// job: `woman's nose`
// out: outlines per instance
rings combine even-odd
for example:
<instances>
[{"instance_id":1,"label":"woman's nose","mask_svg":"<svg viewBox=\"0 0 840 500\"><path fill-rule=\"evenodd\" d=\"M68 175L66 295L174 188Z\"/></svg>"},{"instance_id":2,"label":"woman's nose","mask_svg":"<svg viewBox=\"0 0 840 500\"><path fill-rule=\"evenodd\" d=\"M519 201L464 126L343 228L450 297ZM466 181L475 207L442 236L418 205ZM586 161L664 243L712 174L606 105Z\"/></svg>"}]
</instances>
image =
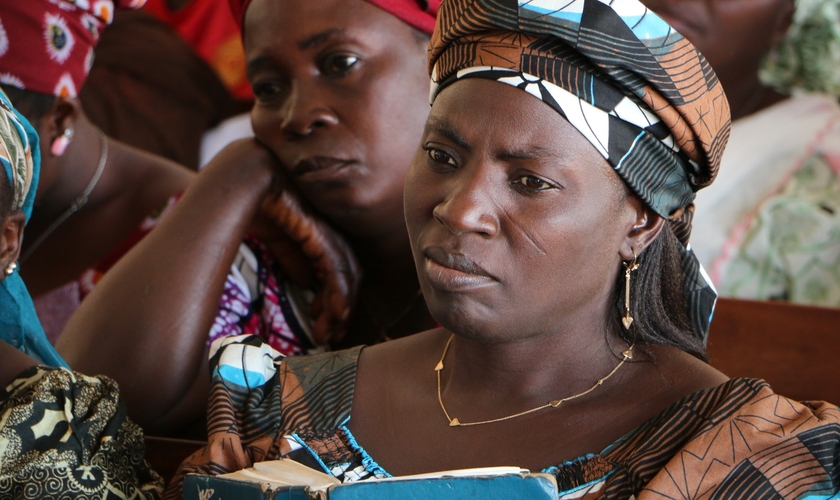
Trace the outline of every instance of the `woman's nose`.
<instances>
[{"instance_id":1,"label":"woman's nose","mask_svg":"<svg viewBox=\"0 0 840 500\"><path fill-rule=\"evenodd\" d=\"M327 129L338 124L338 117L325 100L315 84L308 84L294 83L283 107L283 119L281 125L283 131L293 136L307 136L319 129Z\"/></svg>"},{"instance_id":2,"label":"woman's nose","mask_svg":"<svg viewBox=\"0 0 840 500\"><path fill-rule=\"evenodd\" d=\"M459 236L471 233L477 234L485 238L493 238L498 234L499 228L498 205L490 188L490 180L483 178L479 173L471 174L463 171L451 179L451 185L443 201L436 205L433 211L433 216L452 233Z\"/></svg>"}]
</instances>

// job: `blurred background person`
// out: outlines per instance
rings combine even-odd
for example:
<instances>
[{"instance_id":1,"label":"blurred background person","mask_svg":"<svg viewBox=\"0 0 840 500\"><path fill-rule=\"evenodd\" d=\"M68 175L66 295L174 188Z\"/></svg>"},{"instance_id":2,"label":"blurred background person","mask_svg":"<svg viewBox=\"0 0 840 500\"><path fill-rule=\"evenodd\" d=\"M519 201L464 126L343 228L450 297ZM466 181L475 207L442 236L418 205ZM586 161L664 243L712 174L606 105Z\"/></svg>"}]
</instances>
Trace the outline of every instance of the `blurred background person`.
<instances>
[{"instance_id":1,"label":"blurred background person","mask_svg":"<svg viewBox=\"0 0 840 500\"><path fill-rule=\"evenodd\" d=\"M700 49L716 72L731 104L733 123L729 144L723 157L720 174L713 188L698 193L693 247L721 295L748 299L779 300L826 306L840 306L840 77L840 4L835 0L642 0L645 5L663 17Z\"/></svg>"}]
</instances>

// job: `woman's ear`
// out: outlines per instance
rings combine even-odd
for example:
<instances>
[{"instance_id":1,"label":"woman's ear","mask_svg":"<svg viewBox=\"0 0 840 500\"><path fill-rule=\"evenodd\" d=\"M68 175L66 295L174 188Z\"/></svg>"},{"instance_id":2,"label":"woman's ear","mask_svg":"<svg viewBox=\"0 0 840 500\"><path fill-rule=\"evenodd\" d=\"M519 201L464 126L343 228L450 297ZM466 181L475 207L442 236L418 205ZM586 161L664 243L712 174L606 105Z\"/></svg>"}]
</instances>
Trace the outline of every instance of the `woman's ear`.
<instances>
[{"instance_id":1,"label":"woman's ear","mask_svg":"<svg viewBox=\"0 0 840 500\"><path fill-rule=\"evenodd\" d=\"M636 197L633 197L636 208L636 218L634 224L628 233L620 249L619 253L622 260L629 261L633 260L634 256L638 256L646 247L652 243L662 230L663 226L666 221L649 207Z\"/></svg>"},{"instance_id":2,"label":"woman's ear","mask_svg":"<svg viewBox=\"0 0 840 500\"><path fill-rule=\"evenodd\" d=\"M3 219L2 226L2 231L0 231L0 279L6 276L1 272L10 268L9 266L16 263L20 254L25 218L24 214L18 210L11 213Z\"/></svg>"},{"instance_id":3,"label":"woman's ear","mask_svg":"<svg viewBox=\"0 0 840 500\"><path fill-rule=\"evenodd\" d=\"M73 139L76 123L81 113L81 106L78 99L56 98L52 108L42 119L38 131L40 137L46 148L42 148L42 152L48 151L53 156L62 156Z\"/></svg>"}]
</instances>

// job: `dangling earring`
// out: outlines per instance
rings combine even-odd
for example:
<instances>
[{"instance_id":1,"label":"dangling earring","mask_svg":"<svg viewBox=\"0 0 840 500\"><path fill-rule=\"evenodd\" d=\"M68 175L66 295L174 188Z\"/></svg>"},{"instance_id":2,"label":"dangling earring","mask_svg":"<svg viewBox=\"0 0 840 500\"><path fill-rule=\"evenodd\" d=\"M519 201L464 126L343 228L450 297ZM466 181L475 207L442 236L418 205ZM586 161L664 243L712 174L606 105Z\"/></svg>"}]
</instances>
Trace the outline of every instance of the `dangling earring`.
<instances>
[{"instance_id":1,"label":"dangling earring","mask_svg":"<svg viewBox=\"0 0 840 500\"><path fill-rule=\"evenodd\" d=\"M51 145L50 151L53 156L61 156L64 154L72 139L75 131L71 128L65 128L62 134L55 139L54 140Z\"/></svg>"},{"instance_id":2,"label":"dangling earring","mask_svg":"<svg viewBox=\"0 0 840 500\"><path fill-rule=\"evenodd\" d=\"M634 257L632 263L622 263L625 267L625 312L621 322L627 331L630 327L634 320L630 313L630 288L631 272L636 270L640 266L637 262L635 251L631 248Z\"/></svg>"},{"instance_id":3,"label":"dangling earring","mask_svg":"<svg viewBox=\"0 0 840 500\"><path fill-rule=\"evenodd\" d=\"M5 269L4 272L5 276L11 276L17 268L17 264L15 262L11 262Z\"/></svg>"}]
</instances>

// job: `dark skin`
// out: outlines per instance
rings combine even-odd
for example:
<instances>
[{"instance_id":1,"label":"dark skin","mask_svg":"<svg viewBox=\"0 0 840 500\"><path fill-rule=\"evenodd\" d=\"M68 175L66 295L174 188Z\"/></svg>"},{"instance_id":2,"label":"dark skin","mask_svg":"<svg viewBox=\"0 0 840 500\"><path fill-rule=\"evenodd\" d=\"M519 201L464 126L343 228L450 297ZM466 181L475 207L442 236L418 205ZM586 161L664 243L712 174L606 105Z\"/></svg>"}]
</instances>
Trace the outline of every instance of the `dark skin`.
<instances>
[{"instance_id":1,"label":"dark skin","mask_svg":"<svg viewBox=\"0 0 840 500\"><path fill-rule=\"evenodd\" d=\"M721 82L729 100L733 120L749 115L784 100L787 96L761 84L758 75L763 59L786 34L791 24L795 7L794 0L641 0L644 5L658 14L697 47L710 63Z\"/></svg>"},{"instance_id":2,"label":"dark skin","mask_svg":"<svg viewBox=\"0 0 840 500\"><path fill-rule=\"evenodd\" d=\"M172 432L205 414L207 394L206 337L218 307L222 285L241 238L266 200L298 190L304 195L300 207L310 206L319 213L304 224L331 225L345 236L367 275L361 285L358 311L369 310L387 325L412 301L419 288L402 215L402 183L428 113L424 42L412 29L389 14L362 1L345 2L255 1L247 12L245 44L251 78L258 100L252 115L257 139L233 144L217 156L196 179L168 217L108 273L73 316L59 341L58 349L72 366L85 372L108 374L119 382L133 419L152 432ZM309 232L314 238L294 238L327 275L327 288L335 290L316 310L321 341L337 343L346 321L346 297L354 276L352 259L325 265L319 256L338 254L335 242L326 244L330 229L322 227ZM388 334L399 336L435 326L421 299ZM369 317L360 312L353 316L345 341L355 344L376 340L380 335ZM304 173L294 170L298 164L328 162L332 156L347 160L348 168L333 176L323 171ZM330 276L347 276L343 283L329 284ZM317 311L330 311L323 322ZM96 353L83 346L97 345Z\"/></svg>"},{"instance_id":3,"label":"dark skin","mask_svg":"<svg viewBox=\"0 0 840 500\"><path fill-rule=\"evenodd\" d=\"M361 0L316 2L254 0L246 13L244 38L249 76L257 99L251 117L256 137L277 155L290 180L317 212L347 239L364 272L358 304L345 339L332 338L334 348L378 341L385 334L394 339L435 325L417 294L419 287L413 265L402 213L402 185L427 113L428 78L425 71L427 38L390 14Z\"/></svg>"},{"instance_id":4,"label":"dark skin","mask_svg":"<svg viewBox=\"0 0 840 500\"><path fill-rule=\"evenodd\" d=\"M605 326L613 304L613 283L623 264L650 244L662 228L663 220L623 189L620 179L594 148L561 116L523 91L495 82L468 79L454 84L437 97L406 183L405 213L420 281L430 309L444 327L363 350L359 363L350 427L358 441L385 470L396 475L478 466L515 465L537 470L601 450L681 397L725 382L727 377L682 351L660 346L636 346L633 359L592 393L563 405L506 421L471 427L451 428L438 403L434 369L450 336L455 334L441 373L442 397L451 415L469 423L513 414L586 390L615 367L627 343Z\"/></svg>"},{"instance_id":5,"label":"dark skin","mask_svg":"<svg viewBox=\"0 0 840 500\"><path fill-rule=\"evenodd\" d=\"M146 216L165 205L169 197L186 189L195 174L175 163L108 138L108 154L103 173L84 206L54 230L35 250L22 267L22 275L32 295L36 297L64 284L78 279L81 273L102 259L137 227ZM93 176L100 160L101 142L95 127L85 116L77 99L57 98L50 113L30 121L36 126L40 139L42 166L34 210L28 227L23 252L63 213L84 190ZM73 139L63 156L55 156L50 153L50 145L67 127L74 130Z\"/></svg>"}]
</instances>

